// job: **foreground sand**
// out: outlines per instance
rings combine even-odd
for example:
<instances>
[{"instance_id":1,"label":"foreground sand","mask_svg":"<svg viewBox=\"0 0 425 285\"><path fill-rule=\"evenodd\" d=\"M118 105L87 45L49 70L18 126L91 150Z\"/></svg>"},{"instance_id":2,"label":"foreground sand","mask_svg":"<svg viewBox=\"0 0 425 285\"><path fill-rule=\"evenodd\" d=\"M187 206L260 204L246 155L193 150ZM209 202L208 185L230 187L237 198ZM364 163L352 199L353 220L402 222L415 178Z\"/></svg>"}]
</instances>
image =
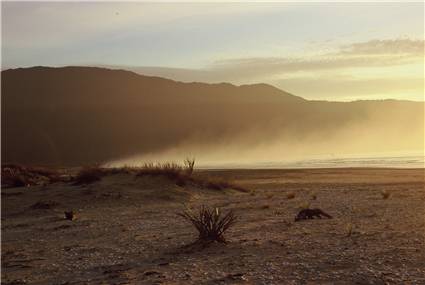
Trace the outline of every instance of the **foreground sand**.
<instances>
[{"instance_id":1,"label":"foreground sand","mask_svg":"<svg viewBox=\"0 0 425 285\"><path fill-rule=\"evenodd\" d=\"M63 183L25 188L2 189L2 284L425 284L425 174L423 169L398 170L394 169L319 169L315 170L250 170L208 171L201 174L229 178L252 190L248 193L233 190L219 191L178 187L164 177L137 178L124 174L109 176L94 184L85 186L74 186ZM195 209L202 204L235 210L240 219L227 235L229 244L214 244L203 250L185 246L197 238L193 228L176 215L185 205ZM313 207L318 207L333 215L334 219L311 220L294 223L294 217L300 207L309 203ZM78 219L74 221L63 220L63 211L68 209L78 210ZM384 200L381 191L387 191L390 196ZM47 209L40 209L39 201L45 202Z\"/></svg>"}]
</instances>

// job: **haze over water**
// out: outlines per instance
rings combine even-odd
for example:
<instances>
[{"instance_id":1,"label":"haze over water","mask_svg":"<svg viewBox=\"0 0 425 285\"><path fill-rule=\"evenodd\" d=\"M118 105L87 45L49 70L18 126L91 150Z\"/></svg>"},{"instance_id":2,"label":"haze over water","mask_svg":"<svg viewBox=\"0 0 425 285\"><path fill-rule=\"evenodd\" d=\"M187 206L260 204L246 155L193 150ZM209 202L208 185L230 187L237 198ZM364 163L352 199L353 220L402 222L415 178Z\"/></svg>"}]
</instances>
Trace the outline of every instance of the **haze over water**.
<instances>
[{"instance_id":1,"label":"haze over water","mask_svg":"<svg viewBox=\"0 0 425 285\"><path fill-rule=\"evenodd\" d=\"M425 156L423 155L389 156L364 156L342 157L316 158L299 160L276 162L278 161L268 162L257 162L241 164L235 163L229 163L205 165L200 167L204 169L225 168L275 169L286 168L333 168L354 167L399 168L421 168L425 167Z\"/></svg>"}]
</instances>

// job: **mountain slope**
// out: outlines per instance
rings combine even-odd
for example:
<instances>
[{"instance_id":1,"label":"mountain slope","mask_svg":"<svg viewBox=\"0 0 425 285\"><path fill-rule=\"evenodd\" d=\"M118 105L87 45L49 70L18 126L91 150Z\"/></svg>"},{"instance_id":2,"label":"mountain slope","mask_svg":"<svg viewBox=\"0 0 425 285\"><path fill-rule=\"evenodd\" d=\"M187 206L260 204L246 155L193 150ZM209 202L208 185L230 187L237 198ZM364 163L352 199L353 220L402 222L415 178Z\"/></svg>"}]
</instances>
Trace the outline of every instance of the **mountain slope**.
<instances>
[{"instance_id":1,"label":"mountain slope","mask_svg":"<svg viewBox=\"0 0 425 285\"><path fill-rule=\"evenodd\" d=\"M394 101L370 101L347 103L318 102L308 101L266 84L236 86L228 84L183 83L157 77L142 76L128 71L88 67L68 67L60 68L35 67L2 71L2 162L12 162L40 164L78 165L97 162L103 162L137 154L155 153L189 141L193 145L232 143L248 147L253 144L264 144L284 138L297 141L313 141L322 138L330 139L351 125L399 130L403 125L410 124L412 131L401 144L393 147L413 148L415 139L420 135L421 117L423 126L423 103ZM396 139L397 133L382 138L383 142ZM372 116L373 122L368 121Z\"/></svg>"}]
</instances>

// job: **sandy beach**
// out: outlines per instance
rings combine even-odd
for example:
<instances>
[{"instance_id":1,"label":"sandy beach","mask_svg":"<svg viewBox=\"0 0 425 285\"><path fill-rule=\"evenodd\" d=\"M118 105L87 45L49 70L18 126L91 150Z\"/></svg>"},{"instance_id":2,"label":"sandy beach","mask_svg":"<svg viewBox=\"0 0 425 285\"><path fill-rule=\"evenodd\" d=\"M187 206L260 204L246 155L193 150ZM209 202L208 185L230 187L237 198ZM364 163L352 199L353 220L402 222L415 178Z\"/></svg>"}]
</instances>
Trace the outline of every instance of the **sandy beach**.
<instances>
[{"instance_id":1,"label":"sandy beach","mask_svg":"<svg viewBox=\"0 0 425 285\"><path fill-rule=\"evenodd\" d=\"M190 185L180 187L166 177L135 177L129 174L109 175L92 184L77 186L64 182L41 186L2 189L2 284L19 284L425 284L425 169L400 169L348 168L342 169L253 170L231 170L199 171L196 175L225 178L241 185L249 191L201 189ZM237 224L226 233L227 244L212 244L204 249L188 246L198 237L194 228L176 214L186 207L195 210L202 205L218 207L223 211L233 209L239 218ZM302 207L319 208L332 215L334 219L317 219L294 222L295 216ZM77 220L65 221L63 212L69 210L77 211Z\"/></svg>"}]
</instances>

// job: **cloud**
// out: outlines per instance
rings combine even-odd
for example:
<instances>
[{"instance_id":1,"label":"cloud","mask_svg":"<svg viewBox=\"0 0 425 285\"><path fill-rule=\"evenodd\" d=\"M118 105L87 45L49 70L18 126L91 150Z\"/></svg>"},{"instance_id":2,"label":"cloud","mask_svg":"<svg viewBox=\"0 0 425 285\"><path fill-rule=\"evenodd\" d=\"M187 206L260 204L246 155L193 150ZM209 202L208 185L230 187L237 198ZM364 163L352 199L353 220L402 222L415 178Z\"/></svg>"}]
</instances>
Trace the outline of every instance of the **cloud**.
<instances>
[{"instance_id":1,"label":"cloud","mask_svg":"<svg viewBox=\"0 0 425 285\"><path fill-rule=\"evenodd\" d=\"M400 39L392 39L388 40L373 40L340 46L334 51L306 57L263 57L239 58L216 61L209 66L199 69L170 68L160 67L121 67L141 74L159 76L187 82L197 81L204 82L229 82L237 84L255 83L262 82L272 84L294 94L310 99L344 100L388 98L407 99L422 101L424 92L423 86L424 82L423 62L424 58L424 40Z\"/></svg>"},{"instance_id":2,"label":"cloud","mask_svg":"<svg viewBox=\"0 0 425 285\"><path fill-rule=\"evenodd\" d=\"M349 45L342 46L339 54L344 55L398 55L402 54L412 56L424 56L424 40L401 39L383 40L379 40L375 39L366 42L356 43Z\"/></svg>"},{"instance_id":3,"label":"cloud","mask_svg":"<svg viewBox=\"0 0 425 285\"><path fill-rule=\"evenodd\" d=\"M141 74L160 76L182 81L228 82L239 83L262 82L268 82L301 74L304 79L311 79L311 72L316 77L322 73L328 73L359 69L363 72L367 69L376 69L409 65L424 62L424 40L394 39L392 40L373 40L345 45L338 47L336 51L307 56L267 57L234 58L215 61L208 66L198 69L158 67L123 67ZM416 78L422 76L423 74L416 74Z\"/></svg>"},{"instance_id":4,"label":"cloud","mask_svg":"<svg viewBox=\"0 0 425 285\"><path fill-rule=\"evenodd\" d=\"M302 57L267 57L245 58L222 60L216 61L209 69L213 72L218 73L227 78L231 78L235 80L241 79L264 78L279 74L279 75L303 71L315 71L364 67L383 67L410 64L424 59L424 40L397 39L395 40L373 40L365 42L355 43L339 47L336 52Z\"/></svg>"}]
</instances>

